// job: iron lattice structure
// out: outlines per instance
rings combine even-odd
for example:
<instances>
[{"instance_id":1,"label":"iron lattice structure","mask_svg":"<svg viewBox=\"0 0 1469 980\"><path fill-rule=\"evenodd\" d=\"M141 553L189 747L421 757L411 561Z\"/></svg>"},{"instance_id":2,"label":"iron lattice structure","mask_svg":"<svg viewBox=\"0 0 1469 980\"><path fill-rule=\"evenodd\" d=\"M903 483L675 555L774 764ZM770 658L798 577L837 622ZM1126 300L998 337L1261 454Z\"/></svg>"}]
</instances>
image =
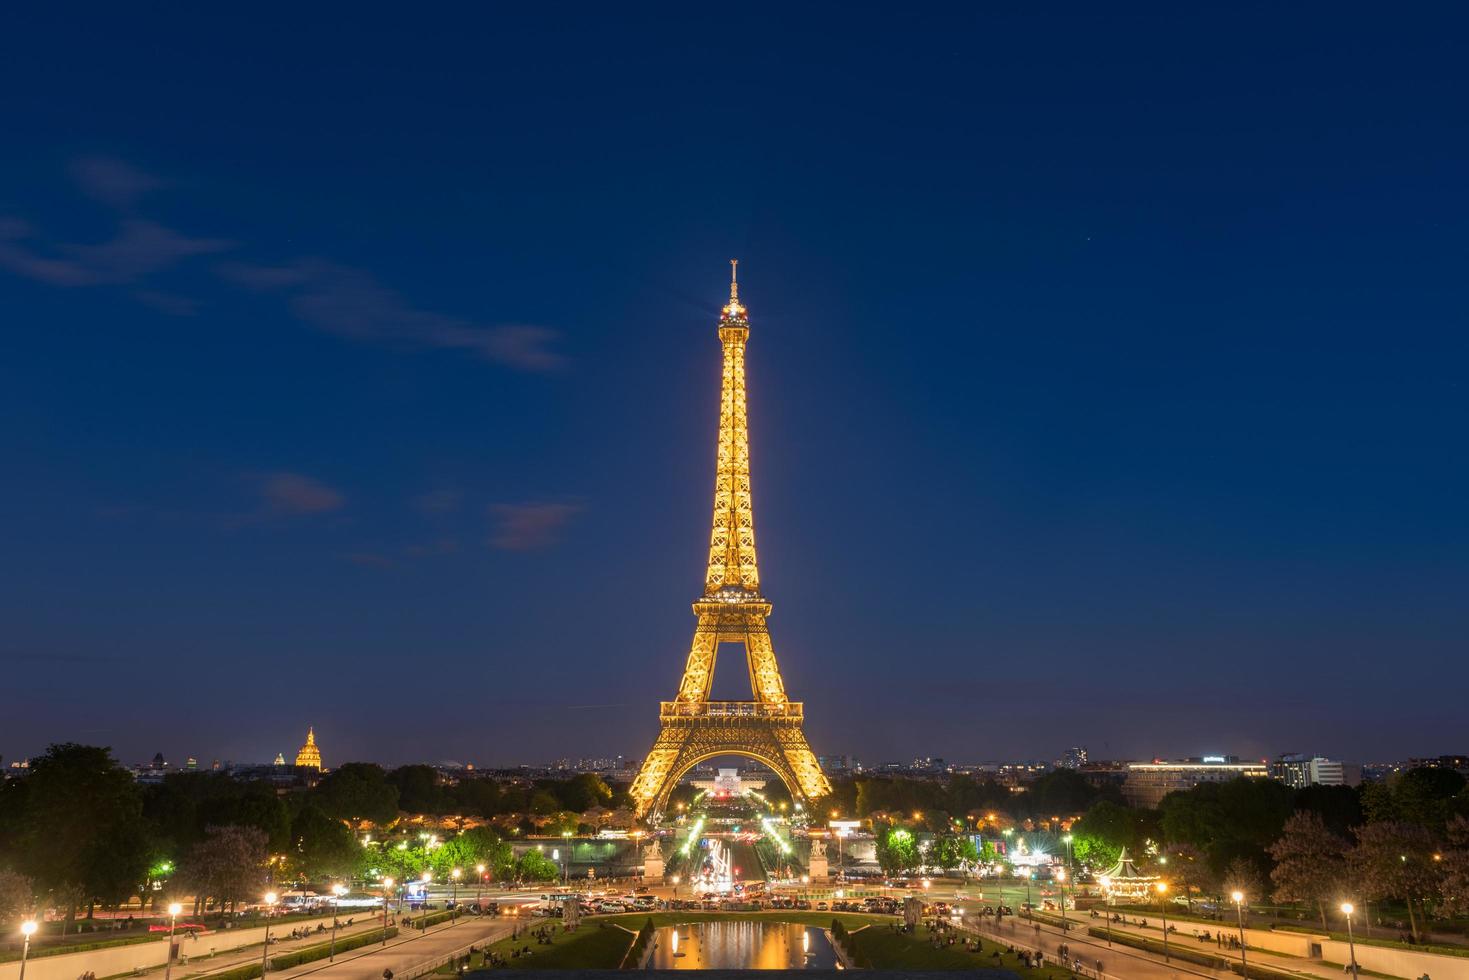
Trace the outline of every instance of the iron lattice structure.
<instances>
[{"instance_id":1,"label":"iron lattice structure","mask_svg":"<svg viewBox=\"0 0 1469 980\"><path fill-rule=\"evenodd\" d=\"M745 350L749 334L747 311L738 298L737 278L732 274L730 301L723 309L717 332L724 352L713 517L704 593L692 606L698 621L676 700L660 704L661 731L630 790L640 816L658 816L679 780L698 763L723 754L750 757L773 769L798 800L828 795L831 788L803 734L803 704L787 699L767 625L771 604L760 594L753 519L745 373ZM721 643L740 643L746 651L753 701L710 701L717 650Z\"/></svg>"}]
</instances>

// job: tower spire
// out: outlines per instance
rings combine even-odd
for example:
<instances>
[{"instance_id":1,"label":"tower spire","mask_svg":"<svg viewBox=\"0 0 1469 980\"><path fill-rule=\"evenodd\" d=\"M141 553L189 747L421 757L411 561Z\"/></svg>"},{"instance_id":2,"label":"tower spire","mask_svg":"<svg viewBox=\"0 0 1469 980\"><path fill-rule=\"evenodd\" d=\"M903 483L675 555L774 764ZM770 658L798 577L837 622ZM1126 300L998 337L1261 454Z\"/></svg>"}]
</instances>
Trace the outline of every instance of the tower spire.
<instances>
[{"instance_id":1,"label":"tower spire","mask_svg":"<svg viewBox=\"0 0 1469 980\"><path fill-rule=\"evenodd\" d=\"M744 318L746 310L740 302L738 296L737 269L738 259L730 259L731 271L730 296L728 304L722 308L722 320L740 320Z\"/></svg>"}]
</instances>

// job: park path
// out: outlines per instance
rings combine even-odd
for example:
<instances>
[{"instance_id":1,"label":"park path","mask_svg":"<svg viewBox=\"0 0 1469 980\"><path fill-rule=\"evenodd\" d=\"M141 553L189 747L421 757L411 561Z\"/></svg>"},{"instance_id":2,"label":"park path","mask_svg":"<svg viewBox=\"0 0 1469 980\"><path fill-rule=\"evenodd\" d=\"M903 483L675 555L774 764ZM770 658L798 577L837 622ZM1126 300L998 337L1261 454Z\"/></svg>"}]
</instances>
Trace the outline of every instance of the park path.
<instances>
[{"instance_id":1,"label":"park path","mask_svg":"<svg viewBox=\"0 0 1469 980\"><path fill-rule=\"evenodd\" d=\"M384 970L391 970L397 980L407 980L472 945L482 946L509 935L516 926L524 926L523 922L501 918L467 918L451 926L446 924L406 938L391 939L385 947L376 945L355 950L339 956L334 964L320 961L269 974L270 980L283 980L309 976L314 980L381 980Z\"/></svg>"}]
</instances>

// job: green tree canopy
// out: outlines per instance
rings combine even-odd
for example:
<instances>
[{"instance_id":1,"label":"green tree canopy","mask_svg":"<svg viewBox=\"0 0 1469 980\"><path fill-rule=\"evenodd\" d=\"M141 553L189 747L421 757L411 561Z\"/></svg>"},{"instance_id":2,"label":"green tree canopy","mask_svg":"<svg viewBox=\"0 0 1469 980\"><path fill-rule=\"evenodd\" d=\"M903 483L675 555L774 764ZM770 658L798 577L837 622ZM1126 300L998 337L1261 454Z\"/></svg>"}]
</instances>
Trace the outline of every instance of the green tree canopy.
<instances>
[{"instance_id":1,"label":"green tree canopy","mask_svg":"<svg viewBox=\"0 0 1469 980\"><path fill-rule=\"evenodd\" d=\"M324 813L349 823L356 833L364 821L380 826L391 823L398 815L398 788L388 783L382 767L369 763L347 763L324 777L314 791L314 800Z\"/></svg>"}]
</instances>

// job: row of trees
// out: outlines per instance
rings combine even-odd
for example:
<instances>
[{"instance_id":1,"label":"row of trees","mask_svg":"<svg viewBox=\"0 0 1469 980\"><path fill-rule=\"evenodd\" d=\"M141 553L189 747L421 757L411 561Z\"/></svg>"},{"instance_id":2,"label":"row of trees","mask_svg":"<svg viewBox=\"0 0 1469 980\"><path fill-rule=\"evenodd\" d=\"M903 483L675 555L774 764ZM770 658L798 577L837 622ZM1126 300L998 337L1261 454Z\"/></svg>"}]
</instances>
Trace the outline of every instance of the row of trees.
<instances>
[{"instance_id":1,"label":"row of trees","mask_svg":"<svg viewBox=\"0 0 1469 980\"><path fill-rule=\"evenodd\" d=\"M430 766L408 766L389 771L372 764L351 763L325 776L316 786L283 793L267 782L241 782L217 773L177 773L154 785L140 785L103 748L63 743L33 760L27 777L0 785L0 917L12 919L40 904L65 909L68 926L80 910L119 905L138 895L189 894L203 907L228 908L259 895L268 879L277 883L391 875L402 881L426 871L445 876L456 866L469 873L482 863L495 879L544 880L556 877L556 866L534 851L516 858L509 844L490 828L464 829L470 820L506 820L514 831L538 826L556 833L577 831L583 814L616 806L620 794L594 775L505 787L485 779L445 785ZM421 836L419 820L408 830L405 813L442 827L441 838Z\"/></svg>"},{"instance_id":2,"label":"row of trees","mask_svg":"<svg viewBox=\"0 0 1469 980\"><path fill-rule=\"evenodd\" d=\"M1408 931L1419 940L1427 919L1469 912L1469 790L1463 777L1448 769L1426 768L1404 772L1388 782L1361 788L1316 786L1296 791L1274 780L1244 778L1167 795L1156 810L1129 807L1107 799L1094 804L1072 828L1076 859L1098 871L1116 860L1123 847L1170 880L1183 895L1224 895L1238 888L1258 902L1266 898L1308 905L1325 926L1327 909L1345 899L1397 903L1403 908Z\"/></svg>"}]
</instances>

